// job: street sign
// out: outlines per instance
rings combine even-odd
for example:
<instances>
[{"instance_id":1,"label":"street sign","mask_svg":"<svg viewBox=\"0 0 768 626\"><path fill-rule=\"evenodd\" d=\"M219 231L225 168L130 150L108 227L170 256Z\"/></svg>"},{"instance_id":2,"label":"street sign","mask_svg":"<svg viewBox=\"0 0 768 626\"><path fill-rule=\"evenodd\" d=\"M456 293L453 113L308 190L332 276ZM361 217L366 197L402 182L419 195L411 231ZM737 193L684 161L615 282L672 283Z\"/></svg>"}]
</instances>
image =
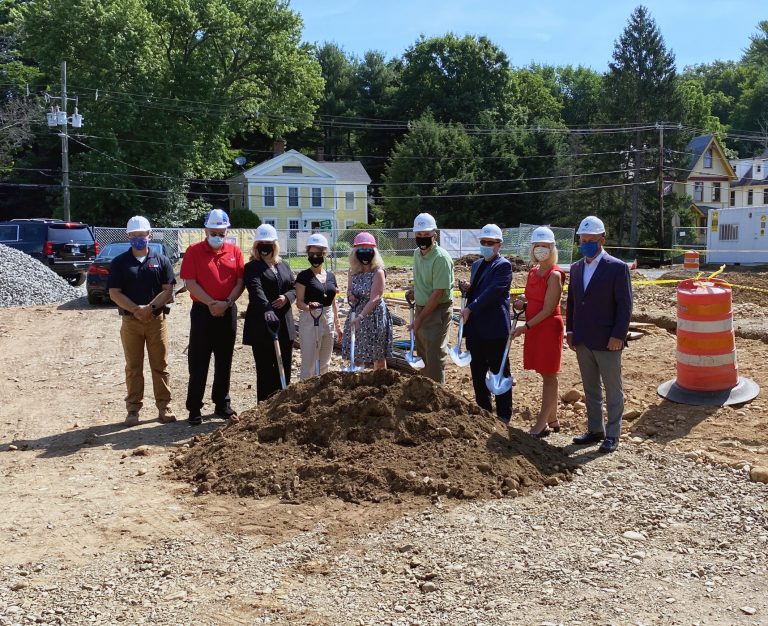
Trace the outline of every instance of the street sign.
<instances>
[{"instance_id":1,"label":"street sign","mask_svg":"<svg viewBox=\"0 0 768 626\"><path fill-rule=\"evenodd\" d=\"M321 220L319 223L319 228L322 230L332 230L333 226L331 220Z\"/></svg>"}]
</instances>

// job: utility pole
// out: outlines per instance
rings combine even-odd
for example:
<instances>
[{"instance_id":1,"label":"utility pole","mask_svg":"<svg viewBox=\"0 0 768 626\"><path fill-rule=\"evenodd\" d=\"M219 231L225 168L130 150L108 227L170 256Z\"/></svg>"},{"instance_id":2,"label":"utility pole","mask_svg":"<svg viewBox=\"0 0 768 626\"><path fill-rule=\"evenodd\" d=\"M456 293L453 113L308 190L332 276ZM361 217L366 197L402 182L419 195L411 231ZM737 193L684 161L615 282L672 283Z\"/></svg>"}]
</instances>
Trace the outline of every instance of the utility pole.
<instances>
[{"instance_id":1,"label":"utility pole","mask_svg":"<svg viewBox=\"0 0 768 626\"><path fill-rule=\"evenodd\" d=\"M64 115L59 117L61 131L60 135L61 139L62 177L63 201L64 221L70 222L70 198L69 175L68 131L67 106L67 70L66 61L61 61L61 105Z\"/></svg>"},{"instance_id":2,"label":"utility pole","mask_svg":"<svg viewBox=\"0 0 768 626\"><path fill-rule=\"evenodd\" d=\"M660 218L660 224L659 247L663 248L665 244L665 229L664 206L664 121L657 123L659 130L659 196ZM660 250L660 259L663 259L663 250Z\"/></svg>"}]
</instances>

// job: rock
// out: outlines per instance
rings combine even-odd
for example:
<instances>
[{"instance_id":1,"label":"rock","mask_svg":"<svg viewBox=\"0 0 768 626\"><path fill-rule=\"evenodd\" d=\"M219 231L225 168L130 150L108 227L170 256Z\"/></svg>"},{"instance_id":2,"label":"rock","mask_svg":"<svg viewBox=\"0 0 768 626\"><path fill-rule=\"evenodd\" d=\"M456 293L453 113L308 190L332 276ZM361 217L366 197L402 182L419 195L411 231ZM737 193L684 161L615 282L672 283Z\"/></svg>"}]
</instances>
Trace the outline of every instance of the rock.
<instances>
[{"instance_id":1,"label":"rock","mask_svg":"<svg viewBox=\"0 0 768 626\"><path fill-rule=\"evenodd\" d=\"M427 581L429 582L424 582L421 586L421 590L425 593L429 593L433 592L437 590L437 586L432 582Z\"/></svg>"},{"instance_id":2,"label":"rock","mask_svg":"<svg viewBox=\"0 0 768 626\"><path fill-rule=\"evenodd\" d=\"M139 468L137 471L137 476L142 476L146 474L147 473L147 469L145 468Z\"/></svg>"},{"instance_id":3,"label":"rock","mask_svg":"<svg viewBox=\"0 0 768 626\"><path fill-rule=\"evenodd\" d=\"M739 609L744 613L748 615L753 615L756 613L756 609L753 607L748 606L744 606Z\"/></svg>"},{"instance_id":4,"label":"rock","mask_svg":"<svg viewBox=\"0 0 768 626\"><path fill-rule=\"evenodd\" d=\"M185 599L187 596L187 592L183 590L179 590L169 594L164 597L165 601L175 601Z\"/></svg>"},{"instance_id":5,"label":"rock","mask_svg":"<svg viewBox=\"0 0 768 626\"><path fill-rule=\"evenodd\" d=\"M573 404L574 409L577 410L584 410L586 409L586 405L584 402L578 401Z\"/></svg>"},{"instance_id":6,"label":"rock","mask_svg":"<svg viewBox=\"0 0 768 626\"><path fill-rule=\"evenodd\" d=\"M492 468L491 469L491 464L486 462L482 462L477 464L477 468L480 472L485 473L490 473Z\"/></svg>"},{"instance_id":7,"label":"rock","mask_svg":"<svg viewBox=\"0 0 768 626\"><path fill-rule=\"evenodd\" d=\"M17 451L18 449L17 445L11 444L8 446L8 450L11 451Z\"/></svg>"},{"instance_id":8,"label":"rock","mask_svg":"<svg viewBox=\"0 0 768 626\"><path fill-rule=\"evenodd\" d=\"M413 544L402 544L396 548L398 552L403 553L408 552L414 549L414 548Z\"/></svg>"},{"instance_id":9,"label":"rock","mask_svg":"<svg viewBox=\"0 0 768 626\"><path fill-rule=\"evenodd\" d=\"M547 486L556 486L560 484L560 479L556 476L549 476L544 479L544 485Z\"/></svg>"},{"instance_id":10,"label":"rock","mask_svg":"<svg viewBox=\"0 0 768 626\"><path fill-rule=\"evenodd\" d=\"M575 403L581 399L581 393L577 389L573 388L561 395L561 400L566 403L571 404Z\"/></svg>"},{"instance_id":11,"label":"rock","mask_svg":"<svg viewBox=\"0 0 768 626\"><path fill-rule=\"evenodd\" d=\"M622 537L634 541L643 542L647 539L642 533L635 531L625 531L622 535Z\"/></svg>"},{"instance_id":12,"label":"rock","mask_svg":"<svg viewBox=\"0 0 768 626\"><path fill-rule=\"evenodd\" d=\"M24 580L23 580L12 584L10 588L13 591L18 591L26 588L29 587L29 582Z\"/></svg>"},{"instance_id":13,"label":"rock","mask_svg":"<svg viewBox=\"0 0 768 626\"><path fill-rule=\"evenodd\" d=\"M768 467L762 466L753 466L750 471L750 479L754 482L758 482L768 484Z\"/></svg>"},{"instance_id":14,"label":"rock","mask_svg":"<svg viewBox=\"0 0 768 626\"><path fill-rule=\"evenodd\" d=\"M447 438L451 438L453 435L452 431L449 428L445 427L441 427L437 429L437 433L440 437Z\"/></svg>"},{"instance_id":15,"label":"rock","mask_svg":"<svg viewBox=\"0 0 768 626\"><path fill-rule=\"evenodd\" d=\"M149 456L151 452L149 446L140 446L132 452L132 456Z\"/></svg>"},{"instance_id":16,"label":"rock","mask_svg":"<svg viewBox=\"0 0 768 626\"><path fill-rule=\"evenodd\" d=\"M642 414L641 411L637 410L631 410L626 412L623 416L623 420L630 421L632 421L638 418Z\"/></svg>"}]
</instances>

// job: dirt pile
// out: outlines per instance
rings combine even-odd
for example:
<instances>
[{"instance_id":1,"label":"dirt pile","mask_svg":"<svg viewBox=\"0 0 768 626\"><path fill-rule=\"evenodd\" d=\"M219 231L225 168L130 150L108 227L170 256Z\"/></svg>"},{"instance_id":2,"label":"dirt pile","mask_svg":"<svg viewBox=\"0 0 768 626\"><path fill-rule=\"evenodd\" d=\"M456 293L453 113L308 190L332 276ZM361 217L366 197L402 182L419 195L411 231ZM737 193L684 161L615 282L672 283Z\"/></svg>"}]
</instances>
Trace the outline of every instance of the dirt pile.
<instances>
[{"instance_id":1,"label":"dirt pile","mask_svg":"<svg viewBox=\"0 0 768 626\"><path fill-rule=\"evenodd\" d=\"M189 449L181 451L174 460L177 477L197 483L199 491L254 496L278 495L289 501L305 501L330 495L349 501L392 501L409 494L473 499L520 495L569 478L575 465L558 450L513 428L508 438L497 431L494 416L422 376L403 376L389 369L352 374L334 372L290 387L216 432L195 438Z\"/></svg>"}]
</instances>

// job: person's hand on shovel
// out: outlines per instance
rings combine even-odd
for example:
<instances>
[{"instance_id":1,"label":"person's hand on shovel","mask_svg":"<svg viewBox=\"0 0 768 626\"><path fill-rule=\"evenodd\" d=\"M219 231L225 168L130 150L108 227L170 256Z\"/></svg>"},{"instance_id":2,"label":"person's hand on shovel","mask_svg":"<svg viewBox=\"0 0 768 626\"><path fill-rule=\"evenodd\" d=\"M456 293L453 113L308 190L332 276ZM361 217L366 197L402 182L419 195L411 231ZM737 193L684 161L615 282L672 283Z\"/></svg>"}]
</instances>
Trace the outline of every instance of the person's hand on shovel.
<instances>
[{"instance_id":1,"label":"person's hand on shovel","mask_svg":"<svg viewBox=\"0 0 768 626\"><path fill-rule=\"evenodd\" d=\"M274 312L270 310L271 311L266 311L264 314L265 319L267 323L274 323L279 321L277 316Z\"/></svg>"}]
</instances>

